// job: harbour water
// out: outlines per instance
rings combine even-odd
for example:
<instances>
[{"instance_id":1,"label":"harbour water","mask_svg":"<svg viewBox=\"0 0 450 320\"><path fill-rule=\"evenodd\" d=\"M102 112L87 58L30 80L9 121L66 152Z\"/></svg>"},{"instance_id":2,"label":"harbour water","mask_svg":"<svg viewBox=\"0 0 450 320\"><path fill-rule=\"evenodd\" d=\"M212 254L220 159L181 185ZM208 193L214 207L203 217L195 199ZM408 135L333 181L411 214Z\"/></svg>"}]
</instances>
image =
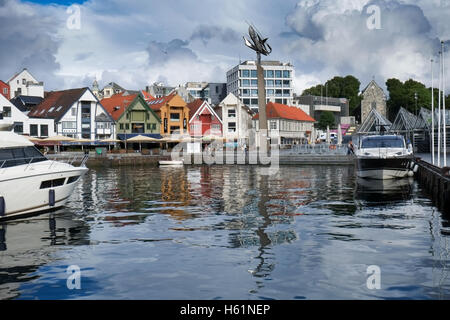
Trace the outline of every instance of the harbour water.
<instances>
[{"instance_id":1,"label":"harbour water","mask_svg":"<svg viewBox=\"0 0 450 320\"><path fill-rule=\"evenodd\" d=\"M29 219L3 223L0 227L0 299L446 299L450 299L449 259L450 223L435 207L422 189L414 180L386 183L369 183L355 179L354 166L281 166L277 175L263 176L257 166L188 166L179 168L129 167L92 169L79 183L67 206L51 216L47 214ZM74 265L80 268L80 289L69 289L67 268ZM368 267L376 265L380 270L380 289L368 289Z\"/></svg>"}]
</instances>

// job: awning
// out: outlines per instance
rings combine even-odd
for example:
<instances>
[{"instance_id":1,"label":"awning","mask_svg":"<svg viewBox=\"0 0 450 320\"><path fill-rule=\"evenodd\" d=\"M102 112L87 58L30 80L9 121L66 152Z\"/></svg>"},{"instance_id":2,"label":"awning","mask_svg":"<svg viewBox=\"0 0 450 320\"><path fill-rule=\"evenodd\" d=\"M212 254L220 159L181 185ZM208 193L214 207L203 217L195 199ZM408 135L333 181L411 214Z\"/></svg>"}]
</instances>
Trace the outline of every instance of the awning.
<instances>
[{"instance_id":1,"label":"awning","mask_svg":"<svg viewBox=\"0 0 450 320\"><path fill-rule=\"evenodd\" d=\"M131 138L141 135L142 136L144 136L157 139L162 139L162 136L159 134L151 134L137 133L133 133L131 134L117 134L118 138L123 141L124 141Z\"/></svg>"}]
</instances>

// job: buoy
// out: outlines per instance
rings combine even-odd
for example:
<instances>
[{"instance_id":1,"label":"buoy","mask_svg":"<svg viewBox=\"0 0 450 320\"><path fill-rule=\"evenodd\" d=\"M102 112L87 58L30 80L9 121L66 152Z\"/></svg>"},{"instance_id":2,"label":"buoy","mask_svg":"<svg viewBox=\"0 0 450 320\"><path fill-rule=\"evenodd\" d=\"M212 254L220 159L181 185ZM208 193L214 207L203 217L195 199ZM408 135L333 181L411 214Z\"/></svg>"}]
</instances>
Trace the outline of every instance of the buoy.
<instances>
[{"instance_id":1,"label":"buoy","mask_svg":"<svg viewBox=\"0 0 450 320\"><path fill-rule=\"evenodd\" d=\"M414 161L411 161L410 164L410 168L413 169L414 167L414 163L415 165Z\"/></svg>"},{"instance_id":2,"label":"buoy","mask_svg":"<svg viewBox=\"0 0 450 320\"><path fill-rule=\"evenodd\" d=\"M5 202L4 197L0 197L0 216L4 216L5 214L6 209L5 208Z\"/></svg>"},{"instance_id":3,"label":"buoy","mask_svg":"<svg viewBox=\"0 0 450 320\"><path fill-rule=\"evenodd\" d=\"M417 164L414 166L413 172L416 173L417 173L418 169L419 168Z\"/></svg>"},{"instance_id":4,"label":"buoy","mask_svg":"<svg viewBox=\"0 0 450 320\"><path fill-rule=\"evenodd\" d=\"M49 189L49 206L51 207L55 206L55 190L51 189L50 191Z\"/></svg>"}]
</instances>

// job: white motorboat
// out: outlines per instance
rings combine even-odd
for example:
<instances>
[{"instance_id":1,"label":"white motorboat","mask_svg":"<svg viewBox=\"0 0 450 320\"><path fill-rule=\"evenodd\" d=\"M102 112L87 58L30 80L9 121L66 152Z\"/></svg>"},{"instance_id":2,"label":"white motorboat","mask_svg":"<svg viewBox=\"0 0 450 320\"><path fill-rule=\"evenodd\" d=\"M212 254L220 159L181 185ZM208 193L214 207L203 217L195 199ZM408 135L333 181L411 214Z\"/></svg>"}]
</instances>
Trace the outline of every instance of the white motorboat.
<instances>
[{"instance_id":1,"label":"white motorboat","mask_svg":"<svg viewBox=\"0 0 450 320\"><path fill-rule=\"evenodd\" d=\"M71 164L54 161L49 160L35 147L33 143L23 136L7 131L0 131L0 219L20 217L39 212L50 211L64 206L73 191L77 181L88 171L84 164L87 158L84 158L80 167L76 167Z\"/></svg>"},{"instance_id":2,"label":"white motorboat","mask_svg":"<svg viewBox=\"0 0 450 320\"><path fill-rule=\"evenodd\" d=\"M397 135L373 135L360 138L359 146L355 152L357 164L357 176L361 178L380 179L390 179L401 178L413 175L414 166L412 146L407 147L403 136Z\"/></svg>"},{"instance_id":3,"label":"white motorboat","mask_svg":"<svg viewBox=\"0 0 450 320\"><path fill-rule=\"evenodd\" d=\"M183 160L160 160L159 163L160 166L182 166L184 164Z\"/></svg>"}]
</instances>

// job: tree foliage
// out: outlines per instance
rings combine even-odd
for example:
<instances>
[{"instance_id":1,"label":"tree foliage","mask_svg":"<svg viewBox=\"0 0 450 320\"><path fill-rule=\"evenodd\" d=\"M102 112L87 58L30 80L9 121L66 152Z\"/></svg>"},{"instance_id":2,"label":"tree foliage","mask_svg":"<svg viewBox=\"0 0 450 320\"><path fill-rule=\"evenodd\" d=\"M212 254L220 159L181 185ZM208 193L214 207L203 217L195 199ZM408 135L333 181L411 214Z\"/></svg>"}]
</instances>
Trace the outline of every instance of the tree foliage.
<instances>
[{"instance_id":1,"label":"tree foliage","mask_svg":"<svg viewBox=\"0 0 450 320\"><path fill-rule=\"evenodd\" d=\"M359 95L360 81L352 75L348 75L345 77L341 77L337 76L327 81L324 85L320 84L310 88L303 91L302 95L326 96L330 97L339 98L345 98L349 100L349 107L350 115L354 115L355 111L360 105L361 99Z\"/></svg>"},{"instance_id":2,"label":"tree foliage","mask_svg":"<svg viewBox=\"0 0 450 320\"><path fill-rule=\"evenodd\" d=\"M327 128L328 125L331 129L332 128L335 126L335 118L332 112L328 111L324 111L322 112L321 112L319 121L318 122L318 128L322 130L328 129Z\"/></svg>"}]
</instances>

